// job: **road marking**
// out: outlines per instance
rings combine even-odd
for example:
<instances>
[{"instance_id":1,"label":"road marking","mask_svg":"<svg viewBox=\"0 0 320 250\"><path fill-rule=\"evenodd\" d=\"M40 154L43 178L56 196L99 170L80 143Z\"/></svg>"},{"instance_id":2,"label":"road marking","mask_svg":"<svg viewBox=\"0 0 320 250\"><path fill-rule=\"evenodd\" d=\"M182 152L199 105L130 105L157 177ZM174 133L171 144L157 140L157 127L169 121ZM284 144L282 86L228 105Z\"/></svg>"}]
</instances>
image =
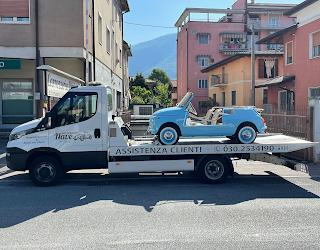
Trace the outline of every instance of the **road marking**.
<instances>
[{"instance_id":1,"label":"road marking","mask_svg":"<svg viewBox=\"0 0 320 250\"><path fill-rule=\"evenodd\" d=\"M6 153L4 153L0 155L0 159L4 158L6 155Z\"/></svg>"}]
</instances>

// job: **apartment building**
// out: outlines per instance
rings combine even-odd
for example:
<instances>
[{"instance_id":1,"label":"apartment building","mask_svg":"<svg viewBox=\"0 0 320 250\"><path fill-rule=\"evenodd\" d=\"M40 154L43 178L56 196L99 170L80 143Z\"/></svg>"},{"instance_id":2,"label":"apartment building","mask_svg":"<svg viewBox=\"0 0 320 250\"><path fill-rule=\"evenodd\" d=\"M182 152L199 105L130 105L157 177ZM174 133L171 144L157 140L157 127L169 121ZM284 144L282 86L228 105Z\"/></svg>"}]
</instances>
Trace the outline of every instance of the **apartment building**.
<instances>
[{"instance_id":1,"label":"apartment building","mask_svg":"<svg viewBox=\"0 0 320 250\"><path fill-rule=\"evenodd\" d=\"M201 70L231 56L241 52L247 52L251 50L252 28L254 28L254 41L256 41L294 23L294 18L284 16L283 13L294 6L289 4L257 4L253 1L247 4L247 0L238 0L232 5L230 9L214 9L186 8L174 26L177 27L177 88L178 102L189 91L194 92L193 104L198 112L201 113L200 107L208 100L209 77L208 73L202 73ZM280 50L281 48L277 45L256 45L254 50ZM215 14L223 15L217 20L210 18ZM204 15L204 20L199 20L199 14Z\"/></svg>"},{"instance_id":2,"label":"apartment building","mask_svg":"<svg viewBox=\"0 0 320 250\"><path fill-rule=\"evenodd\" d=\"M221 61L202 70L202 72L209 74L210 78L209 93L208 95L216 102L218 102L219 106L251 106L251 52L242 52L233 55ZM271 79L280 75L283 73L283 52L271 50L267 51L256 51L255 54L255 78L255 84L258 85L264 83L267 79ZM259 108L263 108L263 104L267 102L268 94L268 88L260 88L255 91L255 106Z\"/></svg>"},{"instance_id":3,"label":"apartment building","mask_svg":"<svg viewBox=\"0 0 320 250\"><path fill-rule=\"evenodd\" d=\"M259 45L282 45L284 49L283 71L283 75L277 78L272 79L261 84L257 87L268 88L268 96L266 109L278 110L280 112L294 111L309 106L309 100L320 97L320 33L320 1L316 0L307 0L289 10L284 14L292 18L296 18L297 24L291 26L285 29L279 31L257 42Z\"/></svg>"},{"instance_id":4,"label":"apartment building","mask_svg":"<svg viewBox=\"0 0 320 250\"><path fill-rule=\"evenodd\" d=\"M53 1L47 0L0 0L0 66L0 88L2 93L0 103L0 129L10 129L19 124L43 115L46 105L49 109L72 87L86 84L86 0L57 0ZM122 22L124 13L130 11L127 0L89 0L88 39L89 51L88 55L89 65L89 81L99 81L111 86L116 97L114 104L119 110L127 106L126 97L128 83L128 56L131 56L130 45L123 41L123 27Z\"/></svg>"}]
</instances>

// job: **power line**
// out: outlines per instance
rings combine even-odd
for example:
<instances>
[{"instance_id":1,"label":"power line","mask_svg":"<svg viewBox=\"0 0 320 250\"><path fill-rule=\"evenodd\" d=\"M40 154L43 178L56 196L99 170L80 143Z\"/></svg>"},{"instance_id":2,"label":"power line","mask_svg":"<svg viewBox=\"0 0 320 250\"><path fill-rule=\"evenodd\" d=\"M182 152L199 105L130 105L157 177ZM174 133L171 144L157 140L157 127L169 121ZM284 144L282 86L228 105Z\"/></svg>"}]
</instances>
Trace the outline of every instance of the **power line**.
<instances>
[{"instance_id":1,"label":"power line","mask_svg":"<svg viewBox=\"0 0 320 250\"><path fill-rule=\"evenodd\" d=\"M176 29L176 27L172 27L160 26L148 25L144 24L140 24L127 22L123 22L123 23L128 24L142 26L152 27L159 28L172 28Z\"/></svg>"}]
</instances>

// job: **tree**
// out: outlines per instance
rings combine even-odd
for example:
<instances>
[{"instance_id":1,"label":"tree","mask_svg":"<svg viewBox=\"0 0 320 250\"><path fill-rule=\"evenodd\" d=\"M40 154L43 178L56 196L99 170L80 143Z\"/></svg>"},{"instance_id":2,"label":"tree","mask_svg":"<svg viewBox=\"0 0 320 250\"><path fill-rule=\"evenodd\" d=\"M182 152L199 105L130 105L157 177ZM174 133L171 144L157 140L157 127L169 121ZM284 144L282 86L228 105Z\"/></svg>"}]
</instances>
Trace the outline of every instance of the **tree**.
<instances>
[{"instance_id":1,"label":"tree","mask_svg":"<svg viewBox=\"0 0 320 250\"><path fill-rule=\"evenodd\" d=\"M145 78L143 76L141 72L137 72L137 74L135 78L135 79L130 81L130 88L132 88L134 86L141 86L139 87L146 88L148 90L152 90L151 86L145 82Z\"/></svg>"},{"instance_id":2,"label":"tree","mask_svg":"<svg viewBox=\"0 0 320 250\"><path fill-rule=\"evenodd\" d=\"M133 104L145 104L144 100L139 96L135 96L134 99L133 97L130 103Z\"/></svg>"},{"instance_id":3,"label":"tree","mask_svg":"<svg viewBox=\"0 0 320 250\"><path fill-rule=\"evenodd\" d=\"M132 99L131 103L133 103L132 101L134 100L141 102L142 99L143 103L147 103L148 99L151 95L152 94L151 91L150 91L145 88L143 88L139 86L132 86L131 91L131 95ZM140 97L141 98L136 99L134 98L136 97Z\"/></svg>"},{"instance_id":4,"label":"tree","mask_svg":"<svg viewBox=\"0 0 320 250\"><path fill-rule=\"evenodd\" d=\"M203 102L203 107L210 107L219 106L219 103L213 100L213 98L209 97L208 98L208 102L207 100L204 104Z\"/></svg>"},{"instance_id":5,"label":"tree","mask_svg":"<svg viewBox=\"0 0 320 250\"><path fill-rule=\"evenodd\" d=\"M170 91L168 90L169 84L166 84L158 83L155 89L155 93L156 93L155 97L158 103L162 105L169 106L167 105L172 105L172 101L169 97Z\"/></svg>"},{"instance_id":6,"label":"tree","mask_svg":"<svg viewBox=\"0 0 320 250\"><path fill-rule=\"evenodd\" d=\"M170 79L168 75L167 76L166 72L160 69L153 69L151 74L148 77L149 79L158 81L159 82L165 84L170 84Z\"/></svg>"}]
</instances>

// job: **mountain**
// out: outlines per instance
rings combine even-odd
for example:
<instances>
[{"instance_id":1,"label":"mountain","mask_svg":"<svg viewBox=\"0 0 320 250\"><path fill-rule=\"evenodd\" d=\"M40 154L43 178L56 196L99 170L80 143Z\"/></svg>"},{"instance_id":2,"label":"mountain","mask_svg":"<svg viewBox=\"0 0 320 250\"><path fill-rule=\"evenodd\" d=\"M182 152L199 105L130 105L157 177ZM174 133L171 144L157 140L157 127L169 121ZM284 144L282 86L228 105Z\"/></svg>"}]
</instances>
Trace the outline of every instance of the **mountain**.
<instances>
[{"instance_id":1,"label":"mountain","mask_svg":"<svg viewBox=\"0 0 320 250\"><path fill-rule=\"evenodd\" d=\"M129 76L136 76L137 72L142 72L143 76L147 78L150 73L151 73L153 68L158 68L166 71L167 75L173 80L177 79L177 56L176 45L177 33L172 34L164 35L149 41L144 42L134 45L132 45L131 49L133 57L129 57Z\"/></svg>"}]
</instances>

